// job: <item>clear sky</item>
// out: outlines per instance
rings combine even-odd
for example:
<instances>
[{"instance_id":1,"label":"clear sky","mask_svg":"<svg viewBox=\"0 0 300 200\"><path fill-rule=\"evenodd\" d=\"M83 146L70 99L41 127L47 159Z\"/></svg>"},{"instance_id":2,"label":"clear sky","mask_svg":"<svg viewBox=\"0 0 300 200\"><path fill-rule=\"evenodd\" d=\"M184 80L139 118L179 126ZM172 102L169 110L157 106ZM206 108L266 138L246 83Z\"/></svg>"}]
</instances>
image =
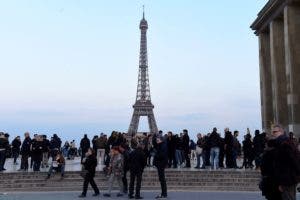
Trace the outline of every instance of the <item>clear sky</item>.
<instances>
[{"instance_id":1,"label":"clear sky","mask_svg":"<svg viewBox=\"0 0 300 200\"><path fill-rule=\"evenodd\" d=\"M101 132L109 133L113 130L127 131L133 110L132 106L135 100L137 82L140 32L138 27L142 14L142 5L145 4L145 16L148 22L148 50L150 85L152 101L155 106L154 112L159 129L178 133L185 128L193 135L199 132L206 133L214 127L218 127L222 133L225 126L240 130L242 136L248 127L252 130L261 128L258 58L258 40L249 27L266 1L241 0L219 1L187 0L109 0L0 0L0 7L0 125L0 130L8 132L13 136L21 135L25 132L49 134L57 133L65 139L77 139L85 132L92 136ZM141 121L140 131L148 130L144 117Z\"/></svg>"}]
</instances>

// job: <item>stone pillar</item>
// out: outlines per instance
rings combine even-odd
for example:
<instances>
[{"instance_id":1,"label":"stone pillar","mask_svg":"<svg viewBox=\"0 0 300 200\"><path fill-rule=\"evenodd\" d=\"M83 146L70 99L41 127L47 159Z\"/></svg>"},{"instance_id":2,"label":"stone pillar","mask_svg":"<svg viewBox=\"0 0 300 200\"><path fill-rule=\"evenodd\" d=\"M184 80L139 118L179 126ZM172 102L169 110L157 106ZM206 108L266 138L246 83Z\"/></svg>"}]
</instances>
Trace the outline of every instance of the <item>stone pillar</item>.
<instances>
[{"instance_id":1,"label":"stone pillar","mask_svg":"<svg viewBox=\"0 0 300 200\"><path fill-rule=\"evenodd\" d=\"M287 93L286 73L285 62L284 38L284 24L283 19L275 19L270 24L270 46L271 68L272 83L273 105L274 121L276 124L280 124L288 131L288 116Z\"/></svg>"},{"instance_id":2,"label":"stone pillar","mask_svg":"<svg viewBox=\"0 0 300 200\"><path fill-rule=\"evenodd\" d=\"M260 33L259 38L259 54L260 76L261 98L261 105L262 125L262 129L268 133L270 133L271 124L272 124L274 118L273 113L272 91L271 67L270 58L270 34L267 32L263 32L265 33Z\"/></svg>"},{"instance_id":3,"label":"stone pillar","mask_svg":"<svg viewBox=\"0 0 300 200\"><path fill-rule=\"evenodd\" d=\"M292 4L285 7L284 12L284 23L285 45L286 66L287 80L287 90L288 94L287 98L289 114L289 131L292 131L298 137L300 137L300 7Z\"/></svg>"}]
</instances>

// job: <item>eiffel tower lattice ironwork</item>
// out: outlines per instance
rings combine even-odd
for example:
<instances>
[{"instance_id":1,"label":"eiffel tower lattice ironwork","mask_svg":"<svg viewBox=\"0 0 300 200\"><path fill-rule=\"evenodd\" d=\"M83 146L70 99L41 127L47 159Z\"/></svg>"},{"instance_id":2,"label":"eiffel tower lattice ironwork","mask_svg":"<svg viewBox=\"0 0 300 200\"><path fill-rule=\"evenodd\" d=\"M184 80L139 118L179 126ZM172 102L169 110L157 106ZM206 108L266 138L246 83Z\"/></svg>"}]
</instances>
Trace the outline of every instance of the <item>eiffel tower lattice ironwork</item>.
<instances>
[{"instance_id":1,"label":"eiffel tower lattice ironwork","mask_svg":"<svg viewBox=\"0 0 300 200\"><path fill-rule=\"evenodd\" d=\"M141 116L146 116L148 119L148 123L150 131L153 134L158 132L158 130L156 122L153 111L154 106L151 102L148 71L148 67L147 44L147 38L146 33L148 28L148 24L144 16L144 10L143 12L143 17L140 23L139 27L141 31L140 49L139 66L138 84L137 88L136 101L133 106L134 110L129 128L128 135L134 136L138 132L139 121Z\"/></svg>"}]
</instances>

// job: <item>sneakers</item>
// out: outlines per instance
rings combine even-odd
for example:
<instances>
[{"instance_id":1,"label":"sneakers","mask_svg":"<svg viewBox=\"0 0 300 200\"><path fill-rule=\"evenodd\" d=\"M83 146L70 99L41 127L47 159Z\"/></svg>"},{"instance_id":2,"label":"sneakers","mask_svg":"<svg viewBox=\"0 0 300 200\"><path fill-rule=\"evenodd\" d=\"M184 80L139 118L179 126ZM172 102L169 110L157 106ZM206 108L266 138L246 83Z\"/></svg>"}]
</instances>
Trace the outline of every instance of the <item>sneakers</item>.
<instances>
[{"instance_id":1,"label":"sneakers","mask_svg":"<svg viewBox=\"0 0 300 200\"><path fill-rule=\"evenodd\" d=\"M77 197L81 198L85 198L87 196L83 194L82 194Z\"/></svg>"},{"instance_id":2,"label":"sneakers","mask_svg":"<svg viewBox=\"0 0 300 200\"><path fill-rule=\"evenodd\" d=\"M103 194L104 197L111 197L111 195L107 193Z\"/></svg>"},{"instance_id":3,"label":"sneakers","mask_svg":"<svg viewBox=\"0 0 300 200\"><path fill-rule=\"evenodd\" d=\"M129 200L130 199L134 199L134 196L132 195L128 195Z\"/></svg>"},{"instance_id":4,"label":"sneakers","mask_svg":"<svg viewBox=\"0 0 300 200\"><path fill-rule=\"evenodd\" d=\"M165 195L159 195L154 198L156 199L167 199L167 196Z\"/></svg>"}]
</instances>

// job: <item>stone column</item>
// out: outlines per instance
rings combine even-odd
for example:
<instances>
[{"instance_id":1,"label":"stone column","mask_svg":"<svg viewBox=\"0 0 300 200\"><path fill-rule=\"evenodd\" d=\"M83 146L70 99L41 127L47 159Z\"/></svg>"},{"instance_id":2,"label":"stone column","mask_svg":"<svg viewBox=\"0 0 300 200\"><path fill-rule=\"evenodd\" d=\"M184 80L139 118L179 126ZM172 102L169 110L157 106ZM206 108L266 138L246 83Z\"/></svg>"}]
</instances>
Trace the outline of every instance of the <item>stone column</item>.
<instances>
[{"instance_id":1,"label":"stone column","mask_svg":"<svg viewBox=\"0 0 300 200\"><path fill-rule=\"evenodd\" d=\"M274 19L270 24L270 46L271 68L272 83L273 105L274 121L276 124L280 124L288 131L288 117L287 94L287 89L286 76L285 61L284 38L284 24L283 19Z\"/></svg>"},{"instance_id":2,"label":"stone column","mask_svg":"<svg viewBox=\"0 0 300 200\"><path fill-rule=\"evenodd\" d=\"M287 90L288 94L287 98L289 113L289 131L292 131L298 138L300 135L300 103L299 99L300 95L300 7L292 4L285 7L284 12L284 23L285 45L286 66L287 80Z\"/></svg>"},{"instance_id":3,"label":"stone column","mask_svg":"<svg viewBox=\"0 0 300 200\"><path fill-rule=\"evenodd\" d=\"M270 55L270 34L267 32L263 32L265 33L260 33L259 38L259 54L260 76L261 98L261 103L262 125L262 129L267 132L270 133L270 127L272 123L274 118L273 113L272 90L271 70Z\"/></svg>"}]
</instances>

